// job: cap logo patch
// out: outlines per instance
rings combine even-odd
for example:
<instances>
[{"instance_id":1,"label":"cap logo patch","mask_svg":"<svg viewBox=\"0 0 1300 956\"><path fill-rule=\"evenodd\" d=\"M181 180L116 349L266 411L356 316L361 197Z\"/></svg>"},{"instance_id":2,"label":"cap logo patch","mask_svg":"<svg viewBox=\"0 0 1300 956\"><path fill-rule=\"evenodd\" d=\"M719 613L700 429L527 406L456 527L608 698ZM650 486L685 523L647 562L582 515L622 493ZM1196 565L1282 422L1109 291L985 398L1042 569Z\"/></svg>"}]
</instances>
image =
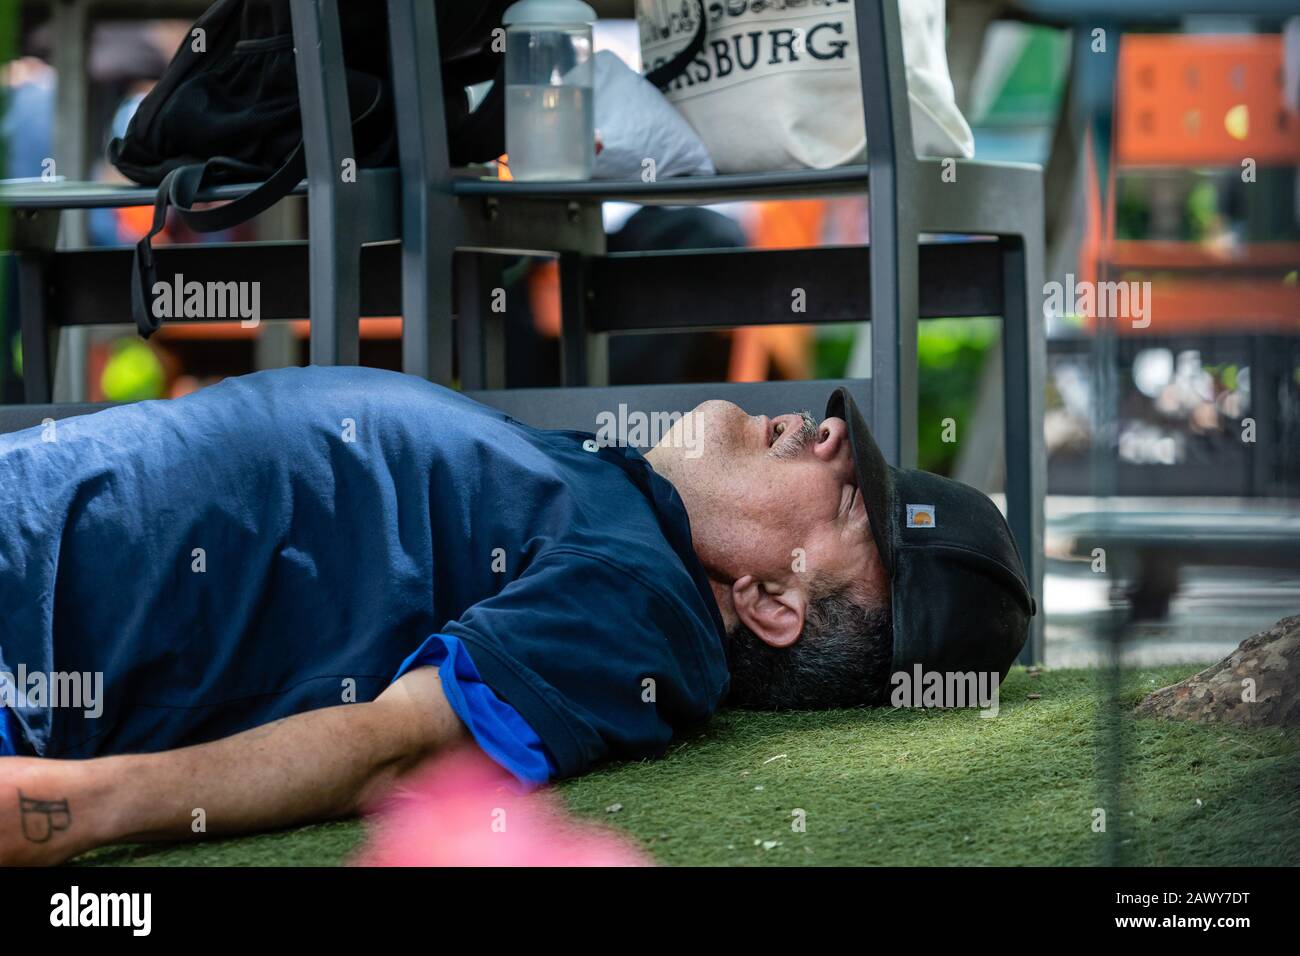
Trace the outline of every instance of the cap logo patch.
<instances>
[{"instance_id":1,"label":"cap logo patch","mask_svg":"<svg viewBox=\"0 0 1300 956\"><path fill-rule=\"evenodd\" d=\"M931 528L935 526L935 509L933 504L907 504L906 524L907 528Z\"/></svg>"}]
</instances>

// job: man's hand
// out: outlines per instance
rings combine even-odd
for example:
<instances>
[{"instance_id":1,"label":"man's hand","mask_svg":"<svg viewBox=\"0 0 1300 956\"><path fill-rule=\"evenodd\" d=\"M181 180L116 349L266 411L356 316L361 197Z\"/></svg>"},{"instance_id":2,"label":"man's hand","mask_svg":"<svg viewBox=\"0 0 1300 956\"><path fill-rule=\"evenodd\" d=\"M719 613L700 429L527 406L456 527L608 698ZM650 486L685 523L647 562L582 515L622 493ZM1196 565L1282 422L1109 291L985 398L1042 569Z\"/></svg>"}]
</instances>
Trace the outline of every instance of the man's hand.
<instances>
[{"instance_id":1,"label":"man's hand","mask_svg":"<svg viewBox=\"0 0 1300 956\"><path fill-rule=\"evenodd\" d=\"M420 668L401 677L373 702L332 707L300 714L219 741L156 754L117 756L78 761L0 757L0 865L56 864L94 847L121 842L194 839L207 834L226 835L353 815L388 789L401 776L431 754L467 741L469 735L448 703L436 668Z\"/></svg>"}]
</instances>

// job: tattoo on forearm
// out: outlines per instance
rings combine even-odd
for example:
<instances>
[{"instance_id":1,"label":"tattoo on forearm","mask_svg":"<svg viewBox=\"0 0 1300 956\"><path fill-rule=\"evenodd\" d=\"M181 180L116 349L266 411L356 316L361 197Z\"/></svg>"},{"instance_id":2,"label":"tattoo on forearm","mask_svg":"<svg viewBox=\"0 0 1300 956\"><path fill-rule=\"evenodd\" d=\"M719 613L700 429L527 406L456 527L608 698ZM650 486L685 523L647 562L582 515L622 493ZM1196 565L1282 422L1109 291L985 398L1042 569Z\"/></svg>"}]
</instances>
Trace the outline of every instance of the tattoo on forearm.
<instances>
[{"instance_id":1,"label":"tattoo on forearm","mask_svg":"<svg viewBox=\"0 0 1300 956\"><path fill-rule=\"evenodd\" d=\"M72 821L68 800L43 800L27 797L19 789L18 793L22 831L24 838L33 843L47 843L55 833L67 830Z\"/></svg>"}]
</instances>

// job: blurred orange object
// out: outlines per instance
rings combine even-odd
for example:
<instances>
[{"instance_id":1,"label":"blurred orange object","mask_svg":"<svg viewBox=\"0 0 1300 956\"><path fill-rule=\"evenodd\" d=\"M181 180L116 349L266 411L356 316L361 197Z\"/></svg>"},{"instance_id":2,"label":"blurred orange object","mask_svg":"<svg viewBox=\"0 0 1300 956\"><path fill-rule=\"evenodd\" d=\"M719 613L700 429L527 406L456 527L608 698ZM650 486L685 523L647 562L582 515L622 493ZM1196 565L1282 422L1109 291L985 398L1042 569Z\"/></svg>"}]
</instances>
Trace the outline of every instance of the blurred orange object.
<instances>
[{"instance_id":1,"label":"blurred orange object","mask_svg":"<svg viewBox=\"0 0 1300 956\"><path fill-rule=\"evenodd\" d=\"M728 380L743 382L761 381L774 377L796 380L811 378L811 357L812 327L805 325L739 328L734 332L728 374ZM751 247L763 249L811 248L820 244L827 207L826 199L758 203L756 221L751 238Z\"/></svg>"},{"instance_id":2,"label":"blurred orange object","mask_svg":"<svg viewBox=\"0 0 1300 956\"><path fill-rule=\"evenodd\" d=\"M135 243L151 229L155 209L151 206L137 206L135 207L123 207L113 210L116 221L118 236L121 241ZM162 244L169 241L165 234L161 234L155 238L155 244Z\"/></svg>"},{"instance_id":3,"label":"blurred orange object","mask_svg":"<svg viewBox=\"0 0 1300 956\"><path fill-rule=\"evenodd\" d=\"M163 326L155 335L162 340L209 340L254 339L260 335L260 326L246 327L238 322L209 321L205 322L172 322ZM394 340L401 337L402 317L363 317L359 319L360 337L365 340L376 339ZM305 340L310 337L310 320L293 320L290 324L296 339Z\"/></svg>"},{"instance_id":4,"label":"blurred orange object","mask_svg":"<svg viewBox=\"0 0 1300 956\"><path fill-rule=\"evenodd\" d=\"M1248 158L1261 165L1289 165L1300 161L1300 116L1287 108L1283 93L1283 51L1281 35L1130 35L1124 36L1119 54L1116 129L1116 161L1123 166L1238 165Z\"/></svg>"},{"instance_id":5,"label":"blurred orange object","mask_svg":"<svg viewBox=\"0 0 1300 956\"><path fill-rule=\"evenodd\" d=\"M542 337L555 339L560 337L562 328L562 315L559 264L557 258L534 260L528 279L528 289L529 303L535 329Z\"/></svg>"}]
</instances>

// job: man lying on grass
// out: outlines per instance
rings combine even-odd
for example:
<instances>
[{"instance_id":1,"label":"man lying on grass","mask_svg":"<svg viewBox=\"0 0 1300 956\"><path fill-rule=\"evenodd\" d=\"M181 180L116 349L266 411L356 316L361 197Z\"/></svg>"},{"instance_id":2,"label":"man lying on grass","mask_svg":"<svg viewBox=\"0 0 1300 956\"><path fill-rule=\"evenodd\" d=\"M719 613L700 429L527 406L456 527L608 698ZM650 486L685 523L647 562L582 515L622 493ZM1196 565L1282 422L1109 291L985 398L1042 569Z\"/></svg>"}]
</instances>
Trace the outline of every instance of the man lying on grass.
<instances>
[{"instance_id":1,"label":"man lying on grass","mask_svg":"<svg viewBox=\"0 0 1300 956\"><path fill-rule=\"evenodd\" d=\"M421 760L450 746L477 746L527 785L582 773L603 759L658 755L674 735L705 721L722 702L753 708L832 708L885 703L894 669L1005 672L1023 644L1034 608L1015 547L997 508L979 492L939 476L887 467L846 390L835 391L820 425L808 413L754 418L727 402L706 402L682 418L649 453L597 443L589 433L538 430L421 379L353 367L269 371L226 381L180 400L124 406L0 437L0 755L0 843L0 863L54 863L109 842L190 839L200 810L209 835L233 834L355 814Z\"/></svg>"}]
</instances>

